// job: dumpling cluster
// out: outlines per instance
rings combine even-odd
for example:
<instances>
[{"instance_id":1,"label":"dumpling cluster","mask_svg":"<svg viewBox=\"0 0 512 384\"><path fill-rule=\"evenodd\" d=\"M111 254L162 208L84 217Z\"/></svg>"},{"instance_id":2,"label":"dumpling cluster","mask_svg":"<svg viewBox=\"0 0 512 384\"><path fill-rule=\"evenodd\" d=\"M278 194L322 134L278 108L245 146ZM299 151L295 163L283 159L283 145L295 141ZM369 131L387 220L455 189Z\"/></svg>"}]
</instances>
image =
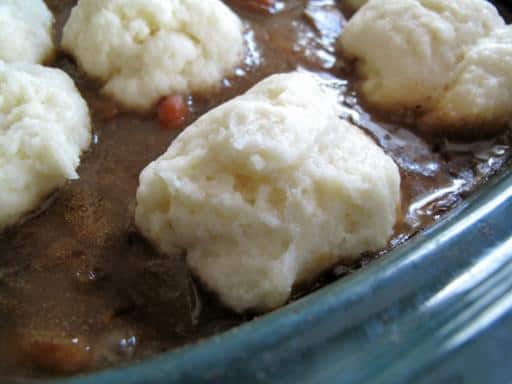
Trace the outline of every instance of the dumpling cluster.
<instances>
[{"instance_id":1,"label":"dumpling cluster","mask_svg":"<svg viewBox=\"0 0 512 384\"><path fill-rule=\"evenodd\" d=\"M66 180L77 178L76 169L79 163L81 153L89 146L91 135L91 128L88 108L70 77L61 70L43 67L37 64L47 61L53 55L54 49L52 37L54 17L42 0L5 0L0 2L0 230L17 222L25 215L36 208L54 189L64 184Z\"/></svg>"},{"instance_id":2,"label":"dumpling cluster","mask_svg":"<svg viewBox=\"0 0 512 384\"><path fill-rule=\"evenodd\" d=\"M315 77L300 72L269 77L244 94L207 113L184 131L171 145L166 153L149 165L141 174L137 196L136 223L142 233L154 242L165 254L176 254L186 250L188 266L229 306L239 312L249 309L261 311L272 309L286 302L295 283L307 280L338 261L358 257L362 252L384 248L393 231L400 200L400 177L397 166L377 145L358 128L339 118L340 110L335 93L321 86Z\"/></svg>"},{"instance_id":3,"label":"dumpling cluster","mask_svg":"<svg viewBox=\"0 0 512 384\"><path fill-rule=\"evenodd\" d=\"M229 74L242 59L244 50L243 27L241 20L219 0L79 0L63 30L62 47L75 56L80 65L89 75L99 78L105 83L104 92L110 95L126 107L137 110L147 110L162 97L172 93L203 91L218 86L222 78Z\"/></svg>"},{"instance_id":4,"label":"dumpling cluster","mask_svg":"<svg viewBox=\"0 0 512 384\"><path fill-rule=\"evenodd\" d=\"M478 126L493 127L512 118L512 103L507 103L512 75L511 57L507 45L511 31L492 4L484 0L369 0L348 23L340 40L341 49L346 56L357 59L358 71L364 80L362 89L365 97L370 104L389 111L414 110L419 116L420 124L432 130L441 129L445 132L468 134L467 130Z\"/></svg>"},{"instance_id":5,"label":"dumpling cluster","mask_svg":"<svg viewBox=\"0 0 512 384\"><path fill-rule=\"evenodd\" d=\"M81 152L89 146L91 135L88 108L69 76L60 70L32 64L7 64L0 61L0 230L16 222L25 214L32 210L54 189L64 184L67 179L73 179L78 177L76 172Z\"/></svg>"},{"instance_id":6,"label":"dumpling cluster","mask_svg":"<svg viewBox=\"0 0 512 384\"><path fill-rule=\"evenodd\" d=\"M42 0L2 0L0 3L0 60L7 62L41 63L47 60L52 56L54 49L52 37L52 29L54 18L52 14Z\"/></svg>"}]
</instances>

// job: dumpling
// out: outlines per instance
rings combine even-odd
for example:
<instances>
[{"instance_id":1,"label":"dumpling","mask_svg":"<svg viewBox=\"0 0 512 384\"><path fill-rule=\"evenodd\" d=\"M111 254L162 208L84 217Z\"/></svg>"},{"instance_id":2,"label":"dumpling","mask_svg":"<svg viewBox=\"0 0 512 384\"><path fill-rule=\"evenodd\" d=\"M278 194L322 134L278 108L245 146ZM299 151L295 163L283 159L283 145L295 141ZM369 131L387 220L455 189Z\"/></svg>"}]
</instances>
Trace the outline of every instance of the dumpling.
<instances>
[{"instance_id":1,"label":"dumpling","mask_svg":"<svg viewBox=\"0 0 512 384\"><path fill-rule=\"evenodd\" d=\"M259 83L246 93L209 112L190 126L172 143L167 152L143 169L137 194L136 223L141 232L165 253L174 254L186 251L188 265L224 303L239 312L247 310L266 311L286 303L294 284L308 280L340 260L358 258L362 252L376 250L385 246L393 231L400 202L400 176L396 164L362 130L339 118L340 110L335 93L320 85L316 77L303 73L273 75Z\"/></svg>"},{"instance_id":2,"label":"dumpling","mask_svg":"<svg viewBox=\"0 0 512 384\"><path fill-rule=\"evenodd\" d=\"M362 94L369 104L386 111L394 112L413 111L420 119L422 124L435 126L442 124L453 133L464 132L464 127L473 125L472 108L481 101L472 98L477 94L466 95L465 104L467 115L448 113L436 109L451 108L443 105L444 101L454 84L461 75L461 68L465 66L466 56L474 56L473 50L489 41L485 39L498 29L505 27L505 22L492 4L484 0L457 0L453 1L431 0L370 0L349 21L340 39L340 48L345 56L355 59L358 72L362 80ZM424 120L420 118L425 114L429 115Z\"/></svg>"},{"instance_id":3,"label":"dumpling","mask_svg":"<svg viewBox=\"0 0 512 384\"><path fill-rule=\"evenodd\" d=\"M63 48L72 54L86 73L104 81L104 92L128 108L141 111L149 109L162 97L172 93L204 91L216 87L226 75L230 74L243 58L244 49L243 28L241 20L226 6L218 0L79 0L64 28L62 44Z\"/></svg>"},{"instance_id":4,"label":"dumpling","mask_svg":"<svg viewBox=\"0 0 512 384\"><path fill-rule=\"evenodd\" d=\"M88 148L91 138L91 128L88 108L69 76L60 70L32 64L7 64L0 61L0 230L15 223L26 214L35 209L41 201L56 188L63 185L67 180L79 178L76 171L79 164L81 152Z\"/></svg>"},{"instance_id":5,"label":"dumpling","mask_svg":"<svg viewBox=\"0 0 512 384\"><path fill-rule=\"evenodd\" d=\"M499 129L512 121L512 26L506 26L495 31L488 37L481 39L468 51L463 59L456 68L453 79L435 108L423 118L421 122L424 126L443 131L461 129L465 126L472 127L479 130L492 131Z\"/></svg>"},{"instance_id":6,"label":"dumpling","mask_svg":"<svg viewBox=\"0 0 512 384\"><path fill-rule=\"evenodd\" d=\"M54 46L52 38L52 31L54 20L53 15L42 0L2 0L0 3L0 60L9 62L43 63L53 55L54 50Z\"/></svg>"}]
</instances>

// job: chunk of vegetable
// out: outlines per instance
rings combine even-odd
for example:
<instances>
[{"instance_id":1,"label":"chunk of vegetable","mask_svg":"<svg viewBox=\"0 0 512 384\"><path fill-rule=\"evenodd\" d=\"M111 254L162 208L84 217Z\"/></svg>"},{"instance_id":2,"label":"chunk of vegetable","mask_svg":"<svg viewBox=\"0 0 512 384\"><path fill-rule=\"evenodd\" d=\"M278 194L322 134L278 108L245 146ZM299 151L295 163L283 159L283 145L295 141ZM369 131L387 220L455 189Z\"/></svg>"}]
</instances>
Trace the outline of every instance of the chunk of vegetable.
<instances>
[{"instance_id":1,"label":"chunk of vegetable","mask_svg":"<svg viewBox=\"0 0 512 384\"><path fill-rule=\"evenodd\" d=\"M183 96L175 95L165 97L159 104L158 107L158 118L160 125L163 129L177 129L181 128L184 124L186 120L188 113L188 107L185 99Z\"/></svg>"}]
</instances>

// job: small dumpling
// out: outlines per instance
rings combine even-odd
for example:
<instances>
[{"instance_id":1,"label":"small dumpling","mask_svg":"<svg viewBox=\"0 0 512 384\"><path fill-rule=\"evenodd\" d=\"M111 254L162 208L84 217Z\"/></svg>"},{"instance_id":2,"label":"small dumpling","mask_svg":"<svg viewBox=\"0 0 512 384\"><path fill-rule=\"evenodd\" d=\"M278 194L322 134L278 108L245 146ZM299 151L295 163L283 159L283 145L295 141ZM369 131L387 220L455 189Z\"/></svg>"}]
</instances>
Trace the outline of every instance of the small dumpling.
<instances>
[{"instance_id":1,"label":"small dumpling","mask_svg":"<svg viewBox=\"0 0 512 384\"><path fill-rule=\"evenodd\" d=\"M63 48L72 54L86 73L104 81L104 92L127 108L142 111L149 109L162 97L174 93L200 92L217 87L223 78L232 72L242 59L244 51L243 26L241 20L219 0L79 0L64 28L62 43Z\"/></svg>"},{"instance_id":2,"label":"small dumpling","mask_svg":"<svg viewBox=\"0 0 512 384\"><path fill-rule=\"evenodd\" d=\"M462 129L466 126L481 132L498 130L512 121L512 25L495 30L491 35L478 41L466 54L455 70L453 79L436 107L422 119L421 123L428 129L455 132Z\"/></svg>"},{"instance_id":3,"label":"small dumpling","mask_svg":"<svg viewBox=\"0 0 512 384\"><path fill-rule=\"evenodd\" d=\"M69 76L60 70L27 63L7 64L0 61L0 230L15 223L28 213L33 210L56 188L63 185L67 180L79 178L76 171L80 161L80 154L89 146L91 138L91 128L88 108Z\"/></svg>"},{"instance_id":4,"label":"small dumpling","mask_svg":"<svg viewBox=\"0 0 512 384\"><path fill-rule=\"evenodd\" d=\"M316 77L303 73L292 73L272 76L260 82L246 93L212 110L191 125L172 143L167 152L143 169L137 194L136 223L141 232L165 253L171 255L186 251L188 266L227 305L239 313L246 310L267 311L285 303L290 295L293 285L311 279L340 260L357 259L362 252L376 250L385 247L393 231L400 202L400 176L396 164L363 131L339 117L340 107L334 92L320 85Z\"/></svg>"},{"instance_id":5,"label":"small dumpling","mask_svg":"<svg viewBox=\"0 0 512 384\"><path fill-rule=\"evenodd\" d=\"M0 3L0 60L8 62L43 63L53 56L54 46L52 36L52 31L54 20L53 15L42 0L2 0Z\"/></svg>"},{"instance_id":6,"label":"small dumpling","mask_svg":"<svg viewBox=\"0 0 512 384\"><path fill-rule=\"evenodd\" d=\"M369 103L382 109L393 111L411 108L417 112L428 111L435 107L442 96L445 88L452 80L458 63L462 61L467 50L473 46L479 39L487 36L496 29L505 25L503 20L493 5L484 0L370 0L348 22L340 39L340 47L345 56L356 59L358 72L363 80L362 92Z\"/></svg>"}]
</instances>

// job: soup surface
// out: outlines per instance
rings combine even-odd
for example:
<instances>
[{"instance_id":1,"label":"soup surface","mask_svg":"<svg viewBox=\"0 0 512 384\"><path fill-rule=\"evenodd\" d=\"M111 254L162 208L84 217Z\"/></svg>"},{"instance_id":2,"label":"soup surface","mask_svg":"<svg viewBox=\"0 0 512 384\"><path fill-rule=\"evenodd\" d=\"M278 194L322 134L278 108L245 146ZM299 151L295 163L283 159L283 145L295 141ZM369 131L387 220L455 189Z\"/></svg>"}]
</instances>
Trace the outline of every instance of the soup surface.
<instances>
[{"instance_id":1,"label":"soup surface","mask_svg":"<svg viewBox=\"0 0 512 384\"><path fill-rule=\"evenodd\" d=\"M160 128L155 114L141 116L119 110L113 102L101 95L99 84L86 78L67 55L59 54L53 65L63 69L73 77L90 106L95 134L94 144L83 157L79 172L81 178L52 195L43 208L19 225L0 235L0 377L65 375L127 363L191 343L251 319L251 315L237 315L224 308L189 275L183 257L169 258L158 254L135 232L132 220L139 172L167 148L178 131ZM271 15L239 7L244 1L228 1L246 22L248 55L234 76L224 81L220 90L208 95L193 95L189 97L190 112L187 124L217 105L243 92L261 79L271 74L298 69L317 73L329 80L338 91L347 109L347 117L367 131L394 159L400 168L402 177L402 219L387 250L376 254L366 254L356 265L339 265L307 287L297 287L294 299L359 268L388 251L439 219L488 178L506 165L510 156L510 134L471 143L453 142L445 139L420 137L409 127L390 116L371 112L356 96L349 65L336 57L335 43L349 14L334 0L293 0L278 2L278 11ZM60 40L60 32L75 0L46 0L56 17L56 37Z\"/></svg>"}]
</instances>

